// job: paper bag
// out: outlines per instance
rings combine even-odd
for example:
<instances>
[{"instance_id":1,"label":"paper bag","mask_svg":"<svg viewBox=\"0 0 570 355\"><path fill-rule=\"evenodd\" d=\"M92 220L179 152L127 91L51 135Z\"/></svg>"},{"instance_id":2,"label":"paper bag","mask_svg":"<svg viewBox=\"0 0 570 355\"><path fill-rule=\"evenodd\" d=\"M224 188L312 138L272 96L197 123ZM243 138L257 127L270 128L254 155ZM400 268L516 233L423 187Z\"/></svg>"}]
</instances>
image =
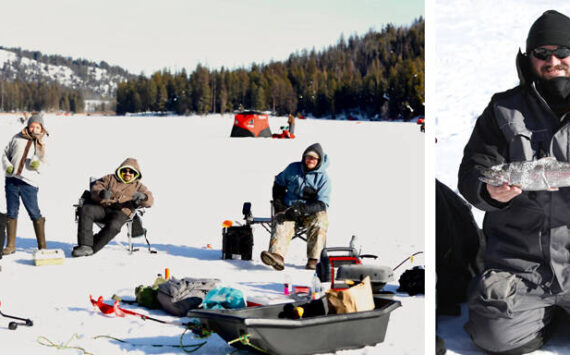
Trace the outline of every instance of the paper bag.
<instances>
[{"instance_id":1,"label":"paper bag","mask_svg":"<svg viewBox=\"0 0 570 355\"><path fill-rule=\"evenodd\" d=\"M329 312L339 314L373 310L375 307L369 275L368 277L367 275L361 283L346 290L337 291L333 290L328 290L326 293L327 300L329 305Z\"/></svg>"}]
</instances>

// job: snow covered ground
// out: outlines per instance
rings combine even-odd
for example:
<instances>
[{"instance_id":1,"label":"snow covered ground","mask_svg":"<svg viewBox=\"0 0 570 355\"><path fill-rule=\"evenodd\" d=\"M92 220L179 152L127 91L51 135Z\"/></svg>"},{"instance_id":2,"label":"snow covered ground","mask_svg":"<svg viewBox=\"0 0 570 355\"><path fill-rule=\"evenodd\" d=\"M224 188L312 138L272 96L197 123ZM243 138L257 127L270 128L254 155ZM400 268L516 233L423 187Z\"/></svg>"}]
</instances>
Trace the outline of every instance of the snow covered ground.
<instances>
[{"instance_id":1,"label":"snow covered ground","mask_svg":"<svg viewBox=\"0 0 570 355\"><path fill-rule=\"evenodd\" d=\"M533 22L546 10L555 9L570 16L570 5L567 0L544 1L534 0L521 1L513 0L494 1L490 0L436 0L434 12L436 55L433 66L427 69L428 73L435 76L435 94L431 97L435 99L428 103L428 109L435 117L437 143L435 149L436 166L435 173L437 178L457 192L457 174L464 147L471 133L475 121L485 108L494 93L504 91L518 85L518 79L515 66L515 58L519 48L524 51L528 31ZM438 334L445 339L450 354L480 354L463 330L463 325L467 318L465 308L461 318L439 318ZM570 353L570 346L562 334L558 335L536 354ZM473 209L476 218L481 224L483 214L479 210Z\"/></svg>"},{"instance_id":2,"label":"snow covered ground","mask_svg":"<svg viewBox=\"0 0 570 355\"><path fill-rule=\"evenodd\" d=\"M276 272L260 263L259 253L268 246L269 235L261 228L255 229L254 261L221 260L221 224L224 219L241 220L242 202L251 201L254 216L268 216L273 177L289 163L300 159L303 149L315 142L320 142L330 158L329 174L333 188L329 217L330 225L327 242L329 246L347 246L352 235L358 235L365 253L378 254L380 264L395 266L414 252L424 250L424 136L416 124L311 120L297 120L296 140L228 138L233 120L231 116L183 117L72 117L47 116L49 165L43 171L39 197L46 224L48 248L62 248L68 256L62 265L35 267L31 256L36 247L32 225L23 207L20 211L16 253L0 260L0 308L4 313L31 318L35 326L8 330L8 319L0 318L0 346L5 354L59 354L58 349L38 344L38 337L44 337L57 345L66 344L97 354L159 354L182 353L180 349L153 346L149 344L178 344L183 328L134 318L107 317L92 308L88 295L103 296L107 301L114 294L133 299L137 285L150 285L167 266L175 277L213 277L243 289L249 297L278 296L285 276L289 275L295 285L308 285L313 274L303 268L305 243L293 241L284 272ZM73 205L87 185L90 176L99 177L112 171L128 156L138 158L143 174L143 182L155 193L156 203L143 217L150 241L160 253L152 255L143 250L131 255L113 242L96 255L86 258L70 258L70 252L77 239ZM394 297L402 302L402 307L392 312L385 341L377 346L343 353L424 354L424 297L398 294ZM3 147L22 126L17 115L1 115L0 120L0 143ZM234 350L214 334L198 354L224 354ZM424 256L420 255L396 271L395 280L385 287L395 292L400 274L406 269L424 264ZM167 320L177 320L163 312L134 308L139 312ZM99 335L107 335L144 345L134 346L105 339L93 339ZM286 121L285 117L270 118L274 133ZM0 211L5 211L5 200L2 192ZM195 344L202 341L189 339L185 343ZM83 353L77 349L62 353ZM126 239L124 230L117 238ZM3 192L4 179L2 175L0 188Z\"/></svg>"}]
</instances>

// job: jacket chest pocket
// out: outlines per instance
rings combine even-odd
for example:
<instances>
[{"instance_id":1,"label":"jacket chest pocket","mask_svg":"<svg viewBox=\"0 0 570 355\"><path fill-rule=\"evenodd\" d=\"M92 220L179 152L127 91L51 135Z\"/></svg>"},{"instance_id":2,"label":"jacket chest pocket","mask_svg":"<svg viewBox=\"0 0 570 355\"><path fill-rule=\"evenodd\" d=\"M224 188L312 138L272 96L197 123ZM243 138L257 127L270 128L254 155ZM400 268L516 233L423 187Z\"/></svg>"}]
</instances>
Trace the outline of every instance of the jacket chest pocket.
<instances>
[{"instance_id":1,"label":"jacket chest pocket","mask_svg":"<svg viewBox=\"0 0 570 355\"><path fill-rule=\"evenodd\" d=\"M550 155L550 136L546 130L531 131L525 127L515 126L511 126L503 131L508 142L509 156L510 161L529 161L542 158Z\"/></svg>"}]
</instances>

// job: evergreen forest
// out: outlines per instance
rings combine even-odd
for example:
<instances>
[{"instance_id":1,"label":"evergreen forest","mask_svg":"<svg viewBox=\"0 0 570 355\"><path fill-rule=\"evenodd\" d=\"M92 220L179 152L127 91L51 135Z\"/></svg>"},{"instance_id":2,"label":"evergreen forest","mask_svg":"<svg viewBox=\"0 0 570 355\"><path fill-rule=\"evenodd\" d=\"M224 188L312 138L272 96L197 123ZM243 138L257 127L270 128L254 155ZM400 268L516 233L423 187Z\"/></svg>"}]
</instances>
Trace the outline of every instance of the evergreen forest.
<instances>
[{"instance_id":1,"label":"evergreen forest","mask_svg":"<svg viewBox=\"0 0 570 355\"><path fill-rule=\"evenodd\" d=\"M80 87L70 87L58 82L57 78L46 78L30 72L29 67L17 61L0 68L0 111L52 111L83 112L86 98L97 96L97 86L116 85L116 113L120 115L139 112L172 113L183 115L233 112L241 108L272 112L277 115L295 114L336 119L338 115L366 117L372 119L407 119L424 114L424 20L421 16L410 26L385 25L381 31L371 30L362 35L340 36L337 43L321 50L304 50L293 53L285 61L273 61L267 64L252 64L249 68L225 69L210 69L199 63L191 74L184 70L172 73L168 70L158 71L149 76L131 74L119 67L102 62L98 63L14 48L8 49L21 58L27 58L44 65L55 65L69 68L82 83ZM109 75L109 81L94 82L90 73L94 68L104 69Z\"/></svg>"},{"instance_id":2,"label":"evergreen forest","mask_svg":"<svg viewBox=\"0 0 570 355\"><path fill-rule=\"evenodd\" d=\"M374 119L409 118L424 114L424 33L425 21L420 17L410 27L387 25L380 31L371 30L362 36L353 35L346 39L342 35L336 44L320 51L306 50L292 54L285 61L266 64L253 64L248 68L211 70L200 64L189 74L184 70L175 73L165 70L156 72L149 77L141 76L120 83L117 89L116 106L117 114L144 112L173 112L177 114L191 114L226 113L242 108L273 112L278 115L295 114L334 118L339 114L364 116Z\"/></svg>"},{"instance_id":3,"label":"evergreen forest","mask_svg":"<svg viewBox=\"0 0 570 355\"><path fill-rule=\"evenodd\" d=\"M60 111L77 113L84 111L84 99L82 94L79 90L69 89L55 82L47 83L43 81L23 81L17 80L13 81L4 79L0 79L0 111L8 112L21 111Z\"/></svg>"}]
</instances>

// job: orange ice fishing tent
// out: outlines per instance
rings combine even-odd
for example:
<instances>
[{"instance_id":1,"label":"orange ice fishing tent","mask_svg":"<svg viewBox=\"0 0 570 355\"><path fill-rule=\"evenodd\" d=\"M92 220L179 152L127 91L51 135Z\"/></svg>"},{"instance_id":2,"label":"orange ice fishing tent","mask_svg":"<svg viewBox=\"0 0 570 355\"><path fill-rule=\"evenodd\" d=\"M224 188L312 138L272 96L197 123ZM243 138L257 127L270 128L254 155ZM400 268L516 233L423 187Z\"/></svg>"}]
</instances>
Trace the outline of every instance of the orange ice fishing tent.
<instances>
[{"instance_id":1,"label":"orange ice fishing tent","mask_svg":"<svg viewBox=\"0 0 570 355\"><path fill-rule=\"evenodd\" d=\"M235 114L234 124L231 133L231 137L271 137L272 135L269 125L269 114L257 111L241 111Z\"/></svg>"}]
</instances>

